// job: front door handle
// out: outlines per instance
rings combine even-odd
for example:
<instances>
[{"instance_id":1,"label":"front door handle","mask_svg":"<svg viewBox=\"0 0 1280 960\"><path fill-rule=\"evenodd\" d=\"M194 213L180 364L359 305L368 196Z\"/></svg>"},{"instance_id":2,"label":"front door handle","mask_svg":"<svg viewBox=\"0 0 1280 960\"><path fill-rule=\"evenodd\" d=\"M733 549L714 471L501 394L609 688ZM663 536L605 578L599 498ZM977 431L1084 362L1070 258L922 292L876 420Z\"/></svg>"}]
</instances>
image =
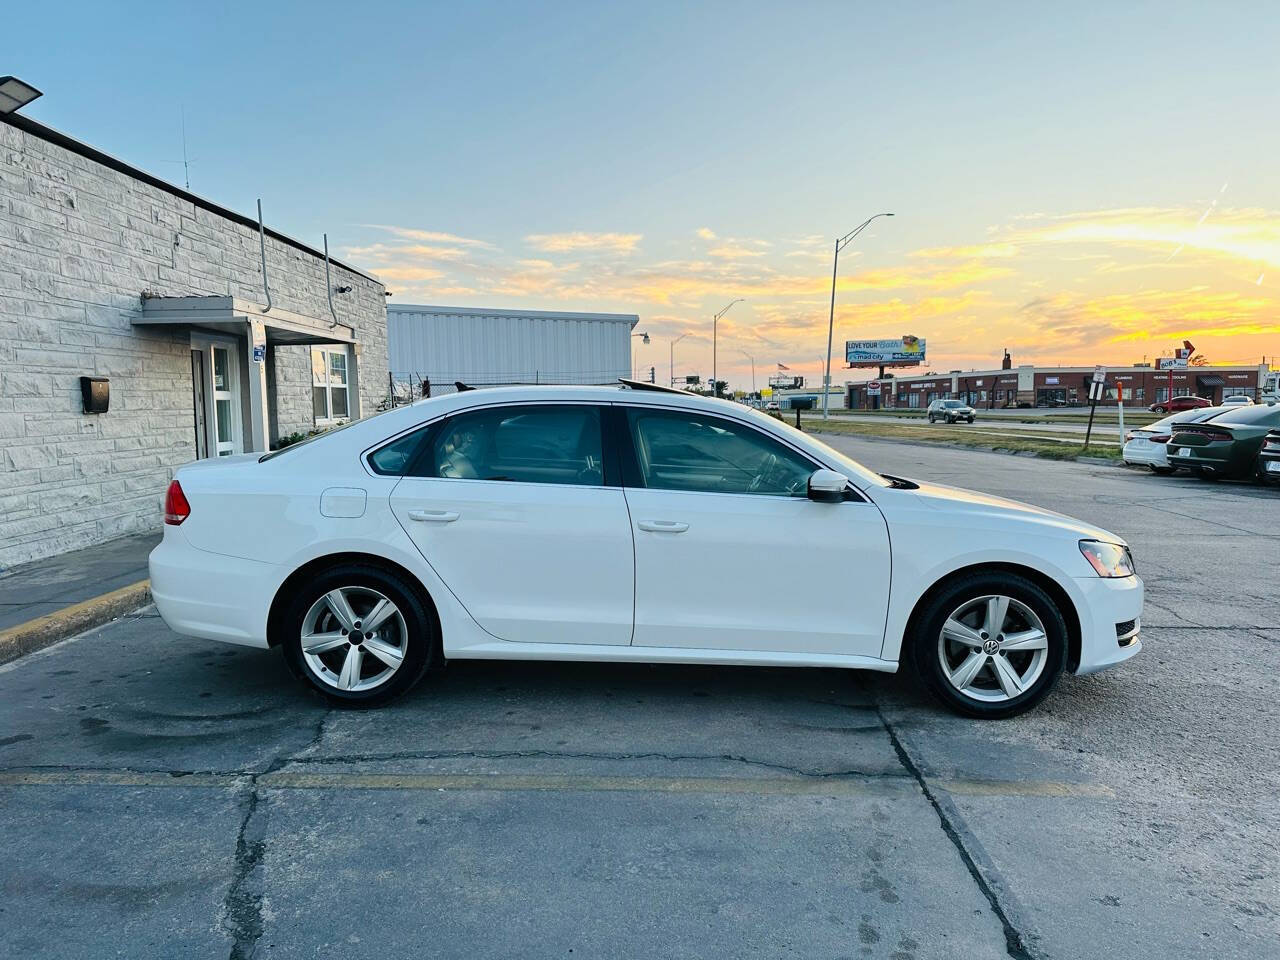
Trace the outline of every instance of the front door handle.
<instances>
[{"instance_id":1,"label":"front door handle","mask_svg":"<svg viewBox=\"0 0 1280 960\"><path fill-rule=\"evenodd\" d=\"M408 511L409 518L414 521L431 522L452 522L459 519L460 514L454 511L434 510L413 509Z\"/></svg>"},{"instance_id":2,"label":"front door handle","mask_svg":"<svg viewBox=\"0 0 1280 960\"><path fill-rule=\"evenodd\" d=\"M674 533L681 533L689 530L689 524L684 522L664 520L655 520L651 521L646 520L638 522L638 526L641 530L653 532Z\"/></svg>"}]
</instances>

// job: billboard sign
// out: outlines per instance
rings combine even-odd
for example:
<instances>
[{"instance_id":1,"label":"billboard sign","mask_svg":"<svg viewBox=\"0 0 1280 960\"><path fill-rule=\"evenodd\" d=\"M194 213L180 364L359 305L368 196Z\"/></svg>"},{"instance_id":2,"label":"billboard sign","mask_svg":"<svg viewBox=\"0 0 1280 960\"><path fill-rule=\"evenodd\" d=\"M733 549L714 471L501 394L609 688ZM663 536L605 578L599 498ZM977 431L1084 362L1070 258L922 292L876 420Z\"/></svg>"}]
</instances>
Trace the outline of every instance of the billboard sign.
<instances>
[{"instance_id":1,"label":"billboard sign","mask_svg":"<svg viewBox=\"0 0 1280 960\"><path fill-rule=\"evenodd\" d=\"M926 340L913 336L907 335L895 340L876 340L846 341L846 363L852 367L870 367L889 366L902 367L917 366L926 363Z\"/></svg>"}]
</instances>

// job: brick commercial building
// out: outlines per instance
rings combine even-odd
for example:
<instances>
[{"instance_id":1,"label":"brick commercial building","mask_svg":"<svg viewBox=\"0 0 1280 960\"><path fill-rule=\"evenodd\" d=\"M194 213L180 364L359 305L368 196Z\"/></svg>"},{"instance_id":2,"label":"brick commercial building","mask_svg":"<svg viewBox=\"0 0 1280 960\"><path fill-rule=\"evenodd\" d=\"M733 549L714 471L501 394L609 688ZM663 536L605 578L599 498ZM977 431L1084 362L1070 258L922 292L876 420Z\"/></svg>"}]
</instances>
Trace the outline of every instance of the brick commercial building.
<instances>
[{"instance_id":1,"label":"brick commercial building","mask_svg":"<svg viewBox=\"0 0 1280 960\"><path fill-rule=\"evenodd\" d=\"M387 365L385 291L380 281L348 266L326 260L323 253L240 215L175 187L18 114L6 114L0 125L0 568L131 533L158 528L162 494L175 467L197 458L266 450L281 437L370 413L386 391ZM86 412L81 378L106 378L94 386L109 393L106 412Z\"/></svg>"},{"instance_id":2,"label":"brick commercial building","mask_svg":"<svg viewBox=\"0 0 1280 960\"><path fill-rule=\"evenodd\" d=\"M1025 365L1013 368L981 371L965 371L886 378L881 381L880 408L923 408L936 399L954 398L963 400L980 409L1019 406L1087 405L1094 367L1039 367ZM1274 381L1274 375L1265 364L1235 367L1205 366L1162 371L1149 366L1107 368L1105 404L1117 404L1121 388L1125 405L1144 407L1167 400L1172 395L1197 395L1218 403L1229 395L1245 395L1257 401ZM869 409L877 406L875 396L869 396L866 382L847 384L850 408Z\"/></svg>"}]
</instances>

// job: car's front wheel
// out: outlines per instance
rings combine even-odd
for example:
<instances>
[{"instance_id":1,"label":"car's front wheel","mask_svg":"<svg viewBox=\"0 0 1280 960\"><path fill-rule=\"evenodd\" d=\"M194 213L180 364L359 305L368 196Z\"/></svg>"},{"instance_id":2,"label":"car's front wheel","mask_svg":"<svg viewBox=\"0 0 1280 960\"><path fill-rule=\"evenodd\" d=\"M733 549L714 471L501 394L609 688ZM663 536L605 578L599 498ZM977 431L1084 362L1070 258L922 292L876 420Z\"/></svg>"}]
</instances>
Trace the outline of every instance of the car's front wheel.
<instances>
[{"instance_id":1,"label":"car's front wheel","mask_svg":"<svg viewBox=\"0 0 1280 960\"><path fill-rule=\"evenodd\" d=\"M340 564L317 577L295 596L283 621L285 658L294 673L337 706L369 706L383 703L407 691L421 679L434 656L438 633L434 618L413 586L391 571L365 564Z\"/></svg>"},{"instance_id":2,"label":"car's front wheel","mask_svg":"<svg viewBox=\"0 0 1280 960\"><path fill-rule=\"evenodd\" d=\"M1036 583L1013 573L976 573L956 580L934 596L915 619L915 628L908 640L916 670L934 694L954 711L973 717L995 719L1017 715L1037 705L1055 686L1066 661L1068 628L1056 602Z\"/></svg>"}]
</instances>

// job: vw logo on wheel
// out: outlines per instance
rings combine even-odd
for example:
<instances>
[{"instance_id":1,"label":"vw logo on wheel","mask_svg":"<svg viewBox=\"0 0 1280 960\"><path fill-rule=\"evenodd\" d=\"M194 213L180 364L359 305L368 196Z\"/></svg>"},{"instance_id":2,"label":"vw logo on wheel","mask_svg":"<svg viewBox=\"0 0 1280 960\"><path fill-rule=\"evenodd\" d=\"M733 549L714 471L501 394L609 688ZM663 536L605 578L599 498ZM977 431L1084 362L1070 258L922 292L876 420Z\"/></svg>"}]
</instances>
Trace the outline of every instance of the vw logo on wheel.
<instances>
[{"instance_id":1,"label":"vw logo on wheel","mask_svg":"<svg viewBox=\"0 0 1280 960\"><path fill-rule=\"evenodd\" d=\"M995 655L1000 649L1000 642L995 639L988 639L983 642L982 648L984 652L989 655Z\"/></svg>"}]
</instances>

